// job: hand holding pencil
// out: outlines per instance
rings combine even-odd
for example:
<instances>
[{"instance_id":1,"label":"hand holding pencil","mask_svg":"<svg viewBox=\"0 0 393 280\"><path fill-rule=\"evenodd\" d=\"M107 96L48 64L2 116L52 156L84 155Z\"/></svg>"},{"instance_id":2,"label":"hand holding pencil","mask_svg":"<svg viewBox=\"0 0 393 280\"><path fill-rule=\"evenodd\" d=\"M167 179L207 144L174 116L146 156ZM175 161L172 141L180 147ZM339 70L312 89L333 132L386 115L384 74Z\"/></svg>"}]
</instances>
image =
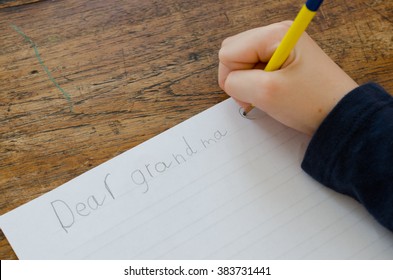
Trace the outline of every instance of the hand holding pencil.
<instances>
[{"instance_id":1,"label":"hand holding pencil","mask_svg":"<svg viewBox=\"0 0 393 280\"><path fill-rule=\"evenodd\" d=\"M250 104L264 111L271 116L286 125L303 132L312 135L326 116L346 93L358 86L342 69L335 64L305 32L301 32L295 45L289 50L288 54L282 62L271 57L277 53L277 49L293 23L287 21L247 31L228 38L223 41L219 54L219 85L226 93L236 99L241 106L245 109L249 108ZM272 64L272 60L276 66L266 69L267 65ZM284 55L280 55L281 60Z\"/></svg>"}]
</instances>

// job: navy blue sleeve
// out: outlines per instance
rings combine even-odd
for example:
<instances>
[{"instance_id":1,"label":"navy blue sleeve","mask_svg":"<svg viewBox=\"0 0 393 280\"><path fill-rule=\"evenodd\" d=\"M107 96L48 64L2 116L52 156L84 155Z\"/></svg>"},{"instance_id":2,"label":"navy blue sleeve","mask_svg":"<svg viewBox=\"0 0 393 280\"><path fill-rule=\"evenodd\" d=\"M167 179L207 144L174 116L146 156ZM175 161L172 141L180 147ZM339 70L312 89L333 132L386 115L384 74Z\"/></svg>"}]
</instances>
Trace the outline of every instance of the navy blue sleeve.
<instances>
[{"instance_id":1,"label":"navy blue sleeve","mask_svg":"<svg viewBox=\"0 0 393 280\"><path fill-rule=\"evenodd\" d=\"M302 168L315 179L326 186L344 194L351 196L365 206L368 211L384 226L393 231L393 98L379 85L372 83L368 83L353 90L342 99L325 119L312 138L302 163Z\"/></svg>"}]
</instances>

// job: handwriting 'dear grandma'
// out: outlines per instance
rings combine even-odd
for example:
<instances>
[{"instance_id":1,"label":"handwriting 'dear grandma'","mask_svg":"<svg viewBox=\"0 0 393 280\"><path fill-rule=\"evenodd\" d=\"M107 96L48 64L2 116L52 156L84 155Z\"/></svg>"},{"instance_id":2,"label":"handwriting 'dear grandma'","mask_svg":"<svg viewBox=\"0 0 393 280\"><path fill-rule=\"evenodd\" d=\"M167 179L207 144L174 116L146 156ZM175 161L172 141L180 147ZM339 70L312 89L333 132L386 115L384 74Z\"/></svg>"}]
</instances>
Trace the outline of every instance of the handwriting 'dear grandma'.
<instances>
[{"instance_id":1,"label":"handwriting 'dear grandma'","mask_svg":"<svg viewBox=\"0 0 393 280\"><path fill-rule=\"evenodd\" d=\"M51 202L51 206L58 221L63 230L67 233L70 228L74 225L76 221L76 217L86 217L93 213L96 210L103 206L106 201L107 197L108 197L114 200L115 198L107 182L107 178L111 175L108 173L105 178L104 183L104 193L92 195L89 195L85 200L77 202L72 204L60 199L55 200Z\"/></svg>"},{"instance_id":2,"label":"handwriting 'dear grandma'","mask_svg":"<svg viewBox=\"0 0 393 280\"><path fill-rule=\"evenodd\" d=\"M226 130L220 130L216 129L213 134L206 138L199 138L200 144L196 146L195 141L192 145L183 135L182 140L181 151L172 154L167 156L165 160L161 160L154 162L149 163L145 163L143 167L136 169L131 172L131 179L135 186L142 187L142 193L147 193L150 187L149 182L153 179L164 173L175 166L179 166L183 164L189 160L201 150L205 150L209 149L212 145L217 143L223 139L228 133Z\"/></svg>"}]
</instances>

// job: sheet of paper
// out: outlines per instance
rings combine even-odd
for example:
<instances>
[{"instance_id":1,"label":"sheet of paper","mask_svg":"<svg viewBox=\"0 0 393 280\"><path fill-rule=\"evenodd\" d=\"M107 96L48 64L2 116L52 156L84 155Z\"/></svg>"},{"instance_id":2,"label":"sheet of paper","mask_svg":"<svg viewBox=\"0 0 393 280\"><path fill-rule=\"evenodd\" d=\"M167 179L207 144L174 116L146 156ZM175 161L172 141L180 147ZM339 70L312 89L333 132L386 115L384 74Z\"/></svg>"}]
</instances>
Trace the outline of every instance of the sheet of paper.
<instances>
[{"instance_id":1,"label":"sheet of paper","mask_svg":"<svg viewBox=\"0 0 393 280\"><path fill-rule=\"evenodd\" d=\"M314 181L300 169L300 163L309 140L304 136L283 126L261 112L253 111L252 120L242 117L236 104L229 99L99 166L42 196L2 216L0 220L1 227L19 258L24 259L376 259L393 259L393 234L382 227L354 200L334 192Z\"/></svg>"}]
</instances>

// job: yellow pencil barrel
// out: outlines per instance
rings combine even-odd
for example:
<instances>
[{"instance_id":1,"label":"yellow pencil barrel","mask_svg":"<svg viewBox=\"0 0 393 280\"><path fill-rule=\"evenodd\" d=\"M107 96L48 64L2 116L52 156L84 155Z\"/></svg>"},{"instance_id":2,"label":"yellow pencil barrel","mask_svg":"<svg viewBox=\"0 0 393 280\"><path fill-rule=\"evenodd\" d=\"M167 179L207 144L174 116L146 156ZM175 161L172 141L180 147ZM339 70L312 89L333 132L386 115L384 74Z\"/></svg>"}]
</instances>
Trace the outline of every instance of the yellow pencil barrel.
<instances>
[{"instance_id":1,"label":"yellow pencil barrel","mask_svg":"<svg viewBox=\"0 0 393 280\"><path fill-rule=\"evenodd\" d=\"M316 11L310 11L305 4L303 6L281 42L271 58L268 63L264 70L267 71L274 71L280 69L280 68L286 60L300 37L306 29L309 24L316 13Z\"/></svg>"}]
</instances>

